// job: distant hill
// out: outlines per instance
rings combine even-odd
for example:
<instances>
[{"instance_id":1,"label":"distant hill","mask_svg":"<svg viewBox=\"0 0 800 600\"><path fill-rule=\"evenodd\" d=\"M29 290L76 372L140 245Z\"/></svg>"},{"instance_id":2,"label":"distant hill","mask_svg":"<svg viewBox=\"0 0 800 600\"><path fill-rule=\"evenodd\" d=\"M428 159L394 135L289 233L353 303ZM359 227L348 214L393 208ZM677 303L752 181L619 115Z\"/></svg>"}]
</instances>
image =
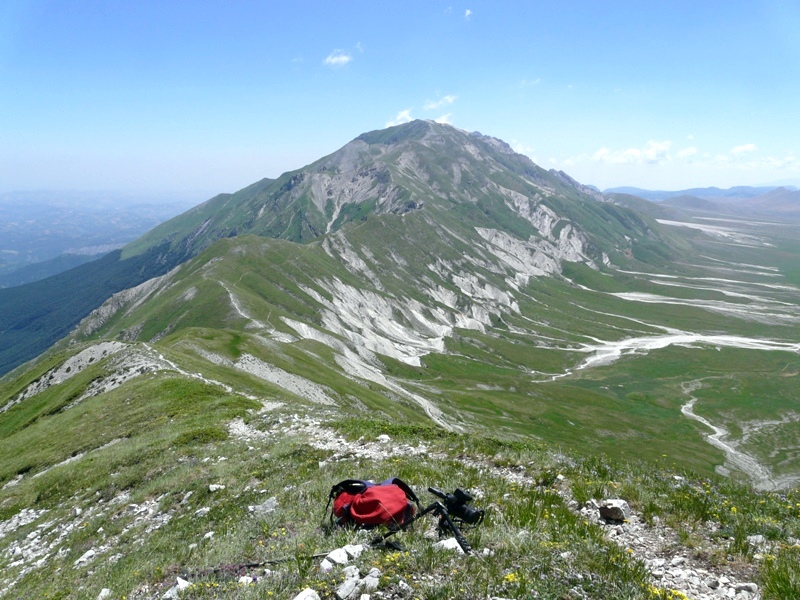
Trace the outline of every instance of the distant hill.
<instances>
[{"instance_id":1,"label":"distant hill","mask_svg":"<svg viewBox=\"0 0 800 600\"><path fill-rule=\"evenodd\" d=\"M710 211L719 210L719 204L705 198L694 196L689 194L672 197L661 202L662 205L671 207Z\"/></svg>"},{"instance_id":2,"label":"distant hill","mask_svg":"<svg viewBox=\"0 0 800 600\"><path fill-rule=\"evenodd\" d=\"M635 188L616 188L605 190L604 194L627 206L636 206L648 214L662 218L689 218L693 215L736 217L780 218L795 221L800 220L800 190L784 187L754 187L741 186L725 189L712 187L670 192L646 190ZM635 203L631 198L639 198L651 203L650 207ZM653 209L654 205L677 211L670 214Z\"/></svg>"},{"instance_id":3,"label":"distant hill","mask_svg":"<svg viewBox=\"0 0 800 600\"><path fill-rule=\"evenodd\" d=\"M0 273L0 288L13 287L41 280L97 259L108 252L95 254L63 254L51 259L33 263L17 268L6 273Z\"/></svg>"},{"instance_id":4,"label":"distant hill","mask_svg":"<svg viewBox=\"0 0 800 600\"><path fill-rule=\"evenodd\" d=\"M796 190L780 187L753 199L750 204L753 208L757 208L766 212L770 212L778 214L790 214L795 215L800 214L800 190Z\"/></svg>"},{"instance_id":5,"label":"distant hill","mask_svg":"<svg viewBox=\"0 0 800 600\"><path fill-rule=\"evenodd\" d=\"M705 199L712 198L722 198L739 199L756 197L776 189L776 186L759 187L737 186L731 188L723 189L715 187L694 188L675 191L649 190L633 187L619 187L606 189L602 192L607 194L616 193L629 194L657 202L681 196L692 196Z\"/></svg>"},{"instance_id":6,"label":"distant hill","mask_svg":"<svg viewBox=\"0 0 800 600\"><path fill-rule=\"evenodd\" d=\"M162 274L180 262L179 258L157 248L128 260L121 260L119 249L99 259L35 282L0 290L0 375L40 354L71 331L83 317L114 293L135 286L148 279Z\"/></svg>"},{"instance_id":7,"label":"distant hill","mask_svg":"<svg viewBox=\"0 0 800 600\"><path fill-rule=\"evenodd\" d=\"M676 217L678 213L667 205L660 202L656 202L648 200L636 195L616 192L604 193L605 197L616 204L635 210L648 215L653 218L672 218Z\"/></svg>"}]
</instances>

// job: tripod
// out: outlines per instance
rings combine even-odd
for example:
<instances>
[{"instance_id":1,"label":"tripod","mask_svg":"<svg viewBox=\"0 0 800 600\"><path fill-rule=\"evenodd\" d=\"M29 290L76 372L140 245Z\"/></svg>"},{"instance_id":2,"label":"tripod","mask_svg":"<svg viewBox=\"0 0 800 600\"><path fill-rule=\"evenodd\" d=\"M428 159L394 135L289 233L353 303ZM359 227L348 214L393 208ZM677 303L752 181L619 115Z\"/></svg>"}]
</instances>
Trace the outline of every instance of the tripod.
<instances>
[{"instance_id":1,"label":"tripod","mask_svg":"<svg viewBox=\"0 0 800 600\"><path fill-rule=\"evenodd\" d=\"M370 546L375 547L381 545L390 537L400 531L404 531L420 518L431 513L439 517L438 528L440 532L447 530L451 532L465 554L473 553L471 547L451 518L447 507L439 501L435 501L403 524L383 535L377 537L370 541Z\"/></svg>"}]
</instances>

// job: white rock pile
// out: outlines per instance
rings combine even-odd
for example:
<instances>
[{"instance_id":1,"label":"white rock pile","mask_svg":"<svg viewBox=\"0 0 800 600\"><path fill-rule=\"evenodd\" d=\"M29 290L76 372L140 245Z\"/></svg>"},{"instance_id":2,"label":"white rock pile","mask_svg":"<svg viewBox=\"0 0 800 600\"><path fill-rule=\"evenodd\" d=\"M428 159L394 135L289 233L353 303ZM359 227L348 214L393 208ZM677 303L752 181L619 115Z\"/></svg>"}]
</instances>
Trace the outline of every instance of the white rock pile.
<instances>
[{"instance_id":1,"label":"white rock pile","mask_svg":"<svg viewBox=\"0 0 800 600\"><path fill-rule=\"evenodd\" d=\"M606 528L608 538L628 550L632 556L642 559L650 571L652 584L661 588L680 591L693 600L719 600L725 598L740 600L757 600L761 598L760 590L755 582L739 580L732 571L721 572L719 567L713 570L710 565L700 562L691 551L680 543L676 532L658 522L653 525L646 523L640 516L633 512L625 501L620 499L607 499L601 502L590 500L581 508L576 501L571 501L571 508L580 512L584 517L601 525Z\"/></svg>"}]
</instances>

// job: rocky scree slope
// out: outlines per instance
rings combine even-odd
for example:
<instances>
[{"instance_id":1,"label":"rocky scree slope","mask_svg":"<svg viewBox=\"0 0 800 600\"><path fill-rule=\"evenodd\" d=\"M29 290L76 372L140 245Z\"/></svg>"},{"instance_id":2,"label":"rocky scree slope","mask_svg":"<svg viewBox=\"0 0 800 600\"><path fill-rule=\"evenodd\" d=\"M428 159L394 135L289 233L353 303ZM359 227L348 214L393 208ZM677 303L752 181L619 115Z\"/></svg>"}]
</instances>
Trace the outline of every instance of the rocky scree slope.
<instances>
[{"instance_id":1,"label":"rocky scree slope","mask_svg":"<svg viewBox=\"0 0 800 600\"><path fill-rule=\"evenodd\" d=\"M423 209L427 220L438 221L443 209L491 235L501 247L510 243L494 234L496 230L515 237L514 245L540 262L554 251L588 263L624 262L641 248L649 260L655 257L647 250L667 239L654 223L610 203L594 201L603 197L561 173L544 171L497 139L434 123L420 121L362 135L338 151L302 169L284 174L276 180L264 179L233 194L222 194L158 227L126 247L120 256L115 255L36 286L24 286L0 297L8 321L1 329L0 373L9 370L48 348L109 295L163 273L209 247L216 239L251 234L300 242L312 241L373 216L402 215ZM42 293L43 286L56 286L54 294ZM554 269L552 259L543 268Z\"/></svg>"}]
</instances>

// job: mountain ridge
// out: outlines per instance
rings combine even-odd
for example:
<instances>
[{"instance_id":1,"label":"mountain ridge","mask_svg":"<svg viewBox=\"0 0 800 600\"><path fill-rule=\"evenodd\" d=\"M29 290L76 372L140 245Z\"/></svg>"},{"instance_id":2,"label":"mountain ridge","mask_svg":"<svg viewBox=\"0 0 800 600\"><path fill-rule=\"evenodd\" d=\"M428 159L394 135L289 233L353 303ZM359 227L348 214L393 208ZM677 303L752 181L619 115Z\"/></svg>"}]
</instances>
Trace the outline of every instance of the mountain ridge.
<instances>
[{"instance_id":1,"label":"mountain ridge","mask_svg":"<svg viewBox=\"0 0 800 600\"><path fill-rule=\"evenodd\" d=\"M263 345L320 363L301 375L317 386L348 391L330 395L340 402L366 394L373 409L385 411L384 396L398 399L397 411L420 410L441 426L456 429L470 427L485 402L500 414L517 415L502 426L518 435L545 435L560 419L587 424L605 421L602 405L615 406L624 414L629 399L594 388L575 374L638 352L684 344L691 348L716 343L733 350L748 343L758 322L764 350L790 352L792 312L782 290L765 299L757 280L709 286L701 283L721 267L713 241L642 215L590 190L589 195L566 174L542 169L498 140L427 121L360 135L335 153L273 180L264 179L233 194L220 195L164 225L130 252L151 248L158 260L160 278L117 293L57 346L61 349L102 339L148 344L186 340L201 361L238 372L254 363L239 360L244 353L298 376L290 362L263 354ZM623 427L663 443L658 420L669 417L680 427L687 426L673 399L663 407L652 406L645 421L623 418L614 427ZM541 398L581 397L584 417L566 416L574 407L572 400L543 419L536 406L554 407ZM195 335L236 339L227 351L203 349ZM729 460L716 454L703 457L687 450L684 457L706 470ZM438 386L455 376L473 387L454 386L445 402ZM601 435L594 433L582 440L564 431L577 444L602 443ZM252 235L272 228L281 219L277 238ZM503 394L484 394L487 376ZM692 444L704 445L703 436L694 431ZM766 269L751 276L756 279L775 275ZM578 390L572 380L582 380L587 389ZM742 248L742 262L755 263Z\"/></svg>"},{"instance_id":2,"label":"mountain ridge","mask_svg":"<svg viewBox=\"0 0 800 600\"><path fill-rule=\"evenodd\" d=\"M712 198L723 198L740 199L757 197L774 190L781 186L735 186L728 188L709 187L699 188L692 188L671 191L661 190L652 190L628 186L604 189L602 193L623 193L633 195L653 201L660 201L679 196L694 196L705 199Z\"/></svg>"},{"instance_id":3,"label":"mountain ridge","mask_svg":"<svg viewBox=\"0 0 800 600\"><path fill-rule=\"evenodd\" d=\"M435 220L443 215L470 221L487 232L508 230L519 239L531 241L527 252L536 253L537 244L549 253L555 243L585 250L585 259L599 265L606 260L624 262L635 256L656 262L666 260L664 252L673 240L652 221L647 222L635 213L603 201L597 192L556 171L545 171L498 139L432 122L420 121L363 134L325 158L274 179L263 179L231 194L220 194L157 227L122 249L120 256L111 259L117 272L130 271L124 280L135 286L147 277L165 272L209 247L215 240L247 233L307 242L369 218L392 214L401 215L421 210ZM20 287L8 294L0 294L0 313L7 315L0 327L0 373L36 356L31 352L17 352L11 347L28 337L37 349L56 342L64 330L42 325L35 315L25 315L25 306L38 304L36 288ZM58 280L63 292L77 312L66 317L73 324L86 315L98 298L88 290L97 287L79 274L86 272L91 279L103 278L105 263L95 263ZM144 269L131 259L150 251L158 256L159 271ZM122 291L112 285L107 293Z\"/></svg>"},{"instance_id":4,"label":"mountain ridge","mask_svg":"<svg viewBox=\"0 0 800 600\"><path fill-rule=\"evenodd\" d=\"M639 197L660 205L688 210L703 214L708 217L721 216L772 218L788 218L796 221L800 219L800 191L792 187L771 186L759 187L738 186L727 189L711 188L698 188L673 192L645 190L637 188L614 188L604 192L613 197L620 194ZM650 214L654 209L645 209Z\"/></svg>"},{"instance_id":5,"label":"mountain ridge","mask_svg":"<svg viewBox=\"0 0 800 600\"><path fill-rule=\"evenodd\" d=\"M545 171L495 139L424 121L368 134L304 168L214 197L108 261L62 277L63 289L26 297L33 307L86 300L94 284L113 294L51 348L0 379L0 596L100 598L295 598L307 587L327 599L344 596L339 568L313 563L312 554L364 543L357 532L319 528L315 519L336 480L397 476L415 486L469 489L488 515L481 527L464 532L480 553L478 560L434 552L424 528L398 535L410 551L350 557L358 569L369 570L383 597L449 597L542 597L712 600L721 595L775 600L798 595L799 479L796 379L800 374L800 250L796 228L728 217L710 226L702 215L621 194L603 196L557 171ZM598 505L609 501L622 511L623 521L602 519Z\"/></svg>"},{"instance_id":6,"label":"mountain ridge","mask_svg":"<svg viewBox=\"0 0 800 600\"><path fill-rule=\"evenodd\" d=\"M307 241L337 230L346 223L364 218L366 214L403 213L423 207L426 202L445 200L456 203L477 202L478 196L493 192L512 196L517 193L544 196L544 205L559 212L570 207L546 205L556 197L575 199L571 195L598 200L602 196L563 173L541 169L526 157L516 153L504 142L481 134L469 134L451 126L425 121L415 121L410 123L362 134L335 152L312 163L304 168L285 173L274 181L264 180L223 199L229 206L225 213L210 217L202 207L192 211L193 221L183 224L174 220L155 229L125 250L126 257L166 238L176 236L195 249L207 246L212 240L236 234L251 233L300 241ZM514 174L513 189L507 189L488 179L487 174L504 169ZM222 201L215 201L215 206L207 208L217 211ZM419 187L422 181L430 182L430 186ZM460 190L463 176L467 186ZM481 165L483 155L490 158Z\"/></svg>"}]
</instances>

